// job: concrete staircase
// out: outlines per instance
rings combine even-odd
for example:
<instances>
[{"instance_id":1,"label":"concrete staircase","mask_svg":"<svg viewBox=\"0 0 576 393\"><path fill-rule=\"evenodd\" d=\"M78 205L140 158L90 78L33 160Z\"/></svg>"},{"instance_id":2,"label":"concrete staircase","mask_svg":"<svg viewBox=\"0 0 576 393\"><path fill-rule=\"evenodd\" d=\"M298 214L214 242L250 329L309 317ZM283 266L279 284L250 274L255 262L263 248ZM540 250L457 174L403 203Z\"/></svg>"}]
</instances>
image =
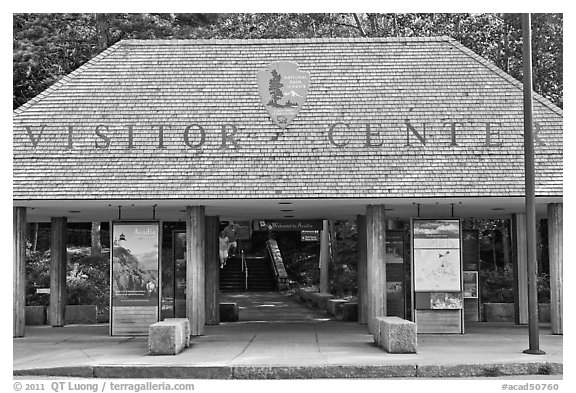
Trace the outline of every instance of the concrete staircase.
<instances>
[{"instance_id":1,"label":"concrete staircase","mask_svg":"<svg viewBox=\"0 0 576 393\"><path fill-rule=\"evenodd\" d=\"M254 256L248 255L245 256L248 272L247 289L246 286L246 278L245 274L242 270L242 259L240 255L237 255L228 259L226 266L220 270L220 290L229 292L234 291L275 291L276 287L269 257Z\"/></svg>"}]
</instances>

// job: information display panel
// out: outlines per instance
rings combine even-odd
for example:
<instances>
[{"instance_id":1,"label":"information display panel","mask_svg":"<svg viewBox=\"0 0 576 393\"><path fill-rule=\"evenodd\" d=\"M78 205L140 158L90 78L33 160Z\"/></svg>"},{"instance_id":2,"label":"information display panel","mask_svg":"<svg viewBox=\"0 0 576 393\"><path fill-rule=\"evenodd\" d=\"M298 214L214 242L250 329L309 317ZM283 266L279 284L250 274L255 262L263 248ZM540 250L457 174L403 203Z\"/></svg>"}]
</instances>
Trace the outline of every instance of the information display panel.
<instances>
[{"instance_id":1,"label":"information display panel","mask_svg":"<svg viewBox=\"0 0 576 393\"><path fill-rule=\"evenodd\" d=\"M113 222L111 226L111 242L112 246L111 261L111 335L147 335L149 326L159 320L160 292L160 226L159 222Z\"/></svg>"},{"instance_id":2,"label":"information display panel","mask_svg":"<svg viewBox=\"0 0 576 393\"><path fill-rule=\"evenodd\" d=\"M441 333L463 333L462 314L463 307L462 282L461 226L459 219L412 219L412 267L415 315L415 320L419 325L418 332Z\"/></svg>"}]
</instances>

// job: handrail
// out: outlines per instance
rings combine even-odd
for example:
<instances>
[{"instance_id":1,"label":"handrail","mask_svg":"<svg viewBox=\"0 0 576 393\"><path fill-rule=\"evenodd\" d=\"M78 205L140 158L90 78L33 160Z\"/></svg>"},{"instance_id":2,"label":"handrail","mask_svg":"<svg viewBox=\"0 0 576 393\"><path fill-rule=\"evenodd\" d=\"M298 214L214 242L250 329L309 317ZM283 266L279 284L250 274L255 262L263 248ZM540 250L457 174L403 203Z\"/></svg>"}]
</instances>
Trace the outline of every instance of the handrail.
<instances>
[{"instance_id":1,"label":"handrail","mask_svg":"<svg viewBox=\"0 0 576 393\"><path fill-rule=\"evenodd\" d=\"M266 248L268 252L271 262L273 268L273 272L276 280L278 279L278 270L276 265L274 261L274 256L270 246L271 245L267 243L267 247Z\"/></svg>"},{"instance_id":2,"label":"handrail","mask_svg":"<svg viewBox=\"0 0 576 393\"><path fill-rule=\"evenodd\" d=\"M244 271L245 279L245 289L247 292L248 288L248 269L245 257L244 251L245 250L241 249L242 271L243 273Z\"/></svg>"},{"instance_id":3,"label":"handrail","mask_svg":"<svg viewBox=\"0 0 576 393\"><path fill-rule=\"evenodd\" d=\"M286 273L283 261L276 241L269 239L266 244L267 244L267 249L270 257L270 261L273 267L275 278L279 290L283 290L288 289L288 277ZM276 256L272 249L272 244L274 244L275 248L278 252Z\"/></svg>"}]
</instances>

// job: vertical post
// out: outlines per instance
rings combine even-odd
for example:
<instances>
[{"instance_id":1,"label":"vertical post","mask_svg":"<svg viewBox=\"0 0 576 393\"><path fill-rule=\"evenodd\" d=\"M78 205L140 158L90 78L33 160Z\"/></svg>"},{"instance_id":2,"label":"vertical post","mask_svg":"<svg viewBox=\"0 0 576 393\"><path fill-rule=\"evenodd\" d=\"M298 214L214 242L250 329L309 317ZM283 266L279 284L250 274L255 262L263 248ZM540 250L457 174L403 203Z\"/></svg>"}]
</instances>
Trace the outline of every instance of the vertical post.
<instances>
[{"instance_id":1,"label":"vertical post","mask_svg":"<svg viewBox=\"0 0 576 393\"><path fill-rule=\"evenodd\" d=\"M563 203L554 203L548 205L548 225L549 247L550 280L551 322L551 334L563 334Z\"/></svg>"},{"instance_id":2,"label":"vertical post","mask_svg":"<svg viewBox=\"0 0 576 393\"><path fill-rule=\"evenodd\" d=\"M368 305L367 282L367 232L366 215L357 215L357 233L358 237L357 250L358 259L357 264L357 272L358 294L357 298L358 308L358 323L365 325L368 323Z\"/></svg>"},{"instance_id":3,"label":"vertical post","mask_svg":"<svg viewBox=\"0 0 576 393\"><path fill-rule=\"evenodd\" d=\"M320 293L329 293L329 274L328 276L329 268L329 235L328 220L323 220L323 228L321 232L320 251Z\"/></svg>"},{"instance_id":4,"label":"vertical post","mask_svg":"<svg viewBox=\"0 0 576 393\"><path fill-rule=\"evenodd\" d=\"M526 231L526 214L513 214L511 222L512 224L512 241L513 245L512 250L513 257L514 287L515 324L526 325L528 322L528 295L527 254Z\"/></svg>"},{"instance_id":5,"label":"vertical post","mask_svg":"<svg viewBox=\"0 0 576 393\"><path fill-rule=\"evenodd\" d=\"M186 245L187 249L186 260L186 316L190 322L192 336L198 336L203 334L205 321L205 210L204 206L187 206L186 211Z\"/></svg>"},{"instance_id":6,"label":"vertical post","mask_svg":"<svg viewBox=\"0 0 576 393\"><path fill-rule=\"evenodd\" d=\"M385 259L385 230L386 226L384 205L367 205L367 212L367 278L368 310L368 329L370 333L374 333L374 321L375 317L386 316L387 312L386 307L386 288L385 284L386 280Z\"/></svg>"},{"instance_id":7,"label":"vertical post","mask_svg":"<svg viewBox=\"0 0 576 393\"><path fill-rule=\"evenodd\" d=\"M23 337L25 332L25 289L26 281L25 272L26 250L26 207L14 207L13 210L13 337Z\"/></svg>"},{"instance_id":8,"label":"vertical post","mask_svg":"<svg viewBox=\"0 0 576 393\"><path fill-rule=\"evenodd\" d=\"M220 273L218 251L219 221L219 217L215 216L208 216L206 219L205 257L205 295L206 325L217 325L220 323L219 308L219 277Z\"/></svg>"},{"instance_id":9,"label":"vertical post","mask_svg":"<svg viewBox=\"0 0 576 393\"><path fill-rule=\"evenodd\" d=\"M101 240L101 224L99 221L95 221L91 223L91 255L100 255L102 251Z\"/></svg>"},{"instance_id":10,"label":"vertical post","mask_svg":"<svg viewBox=\"0 0 576 393\"><path fill-rule=\"evenodd\" d=\"M523 45L522 49L524 114L524 150L525 172L525 194L527 223L528 269L528 314L529 336L529 348L523 353L534 354L545 354L539 347L539 331L537 287L537 260L535 196L534 151L532 105L532 61L531 38L531 19L529 13L524 13L522 19Z\"/></svg>"},{"instance_id":11,"label":"vertical post","mask_svg":"<svg viewBox=\"0 0 576 393\"><path fill-rule=\"evenodd\" d=\"M50 278L50 302L49 307L50 325L53 327L61 327L65 325L66 289L67 246L67 217L52 217L51 222L51 255Z\"/></svg>"}]
</instances>

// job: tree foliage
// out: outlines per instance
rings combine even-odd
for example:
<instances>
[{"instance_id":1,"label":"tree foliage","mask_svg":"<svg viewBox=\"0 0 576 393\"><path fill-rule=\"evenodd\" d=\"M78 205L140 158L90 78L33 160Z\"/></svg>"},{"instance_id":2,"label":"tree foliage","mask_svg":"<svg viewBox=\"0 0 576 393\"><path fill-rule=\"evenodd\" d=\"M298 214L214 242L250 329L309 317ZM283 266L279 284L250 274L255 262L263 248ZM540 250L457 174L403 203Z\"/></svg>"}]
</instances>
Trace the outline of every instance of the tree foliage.
<instances>
[{"instance_id":1,"label":"tree foliage","mask_svg":"<svg viewBox=\"0 0 576 393\"><path fill-rule=\"evenodd\" d=\"M432 13L384 14L341 14L337 13L311 14L270 13L262 14L165 14L141 13L137 14L14 14L13 19L13 106L18 107L102 51L123 39L222 39L355 37L450 36L520 80L522 76L521 25L518 14L436 14ZM561 107L563 103L563 14L533 14L533 46L534 90Z\"/></svg>"},{"instance_id":2,"label":"tree foliage","mask_svg":"<svg viewBox=\"0 0 576 393\"><path fill-rule=\"evenodd\" d=\"M68 247L67 254L67 274L66 278L67 290L67 297L66 304L73 305L98 305L99 320L107 320L109 305L109 253L91 256L89 247ZM26 304L48 306L50 294L37 293L37 288L50 288L50 250L44 251L36 251L32 250L31 244L27 244L26 255Z\"/></svg>"}]
</instances>

